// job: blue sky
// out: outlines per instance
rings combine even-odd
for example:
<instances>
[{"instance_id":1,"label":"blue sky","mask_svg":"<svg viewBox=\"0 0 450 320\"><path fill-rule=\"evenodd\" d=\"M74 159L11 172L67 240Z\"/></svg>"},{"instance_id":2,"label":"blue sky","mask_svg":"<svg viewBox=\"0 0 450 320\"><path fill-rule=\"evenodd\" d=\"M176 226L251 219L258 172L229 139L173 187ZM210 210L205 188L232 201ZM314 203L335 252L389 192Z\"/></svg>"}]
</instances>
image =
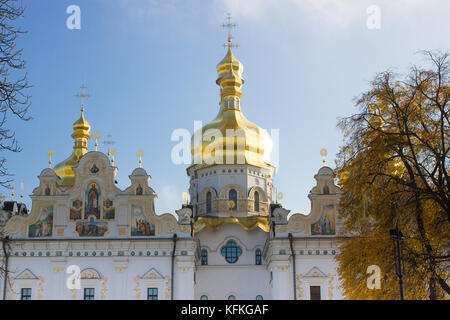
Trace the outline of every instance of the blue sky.
<instances>
[{"instance_id":1,"label":"blue sky","mask_svg":"<svg viewBox=\"0 0 450 320\"><path fill-rule=\"evenodd\" d=\"M348 116L355 112L353 98L368 88L368 82L379 72L391 68L404 73L412 63L423 63L418 50L448 50L449 2L444 0L244 0L57 0L25 0L26 12L21 24L29 33L21 37L18 46L23 47L30 81L34 86L28 91L32 96L31 121L25 123L10 118L9 124L15 131L23 150L20 154L8 154L8 168L15 174L16 194L21 181L25 186L25 195L29 195L38 184L37 176L47 165L47 149L55 150L54 164L64 160L72 151L72 124L80 115L80 102L74 97L83 82L93 97L88 100L85 115L92 128L111 135L116 144L119 187L123 189L129 185L128 176L137 165L136 151L141 148L145 151L143 166L152 177L150 184L158 194L157 213L172 212L181 206L181 192L188 188L187 165L174 165L171 160L171 150L176 143L169 140L174 129L185 128L192 132L194 120L209 121L217 115L219 96L215 67L225 54L226 33L220 27L229 11L238 25L233 37L240 47L234 50L235 55L244 65L242 110L248 119L268 130L279 129L279 166L275 181L276 188L284 194L283 205L294 212L309 213L311 204L306 196L315 183L313 176L322 165L319 150L325 147L328 151L327 164L332 167L342 136L336 126L338 117ZM68 5L78 5L81 10L81 30L69 30L66 26ZM379 5L381 29L367 29L366 22L369 16L366 11L370 5ZM107 151L101 141L100 151Z\"/></svg>"}]
</instances>

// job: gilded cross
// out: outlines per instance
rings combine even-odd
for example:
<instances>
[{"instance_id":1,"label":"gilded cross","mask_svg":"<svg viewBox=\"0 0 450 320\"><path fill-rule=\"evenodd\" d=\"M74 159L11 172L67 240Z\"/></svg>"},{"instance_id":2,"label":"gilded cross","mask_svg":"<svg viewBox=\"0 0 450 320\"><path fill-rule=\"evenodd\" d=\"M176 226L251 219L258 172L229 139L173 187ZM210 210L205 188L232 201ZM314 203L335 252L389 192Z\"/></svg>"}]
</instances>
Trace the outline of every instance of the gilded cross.
<instances>
[{"instance_id":1,"label":"gilded cross","mask_svg":"<svg viewBox=\"0 0 450 320\"><path fill-rule=\"evenodd\" d=\"M83 113L84 109L84 99L86 98L90 98L91 96L90 94L86 93L85 92L86 86L82 85L81 88L81 93L75 95L76 97L81 99L81 110Z\"/></svg>"},{"instance_id":2,"label":"gilded cross","mask_svg":"<svg viewBox=\"0 0 450 320\"><path fill-rule=\"evenodd\" d=\"M236 48L240 46L236 44L232 44L232 39L231 32L232 28L236 28L236 24L233 24L231 21L231 14L229 13L228 12L227 17L228 22L222 25L223 28L227 28L228 30L228 39L227 43L223 45L225 49L226 47L231 48L235 47Z\"/></svg>"}]
</instances>

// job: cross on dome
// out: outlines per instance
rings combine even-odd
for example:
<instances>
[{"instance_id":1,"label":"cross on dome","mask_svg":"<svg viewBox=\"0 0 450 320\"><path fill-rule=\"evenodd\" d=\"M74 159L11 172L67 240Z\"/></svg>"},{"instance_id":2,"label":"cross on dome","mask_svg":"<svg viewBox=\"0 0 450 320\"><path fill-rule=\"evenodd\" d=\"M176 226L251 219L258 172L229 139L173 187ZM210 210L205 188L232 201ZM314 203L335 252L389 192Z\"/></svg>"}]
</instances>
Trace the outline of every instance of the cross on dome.
<instances>
[{"instance_id":1,"label":"cross on dome","mask_svg":"<svg viewBox=\"0 0 450 320\"><path fill-rule=\"evenodd\" d=\"M237 25L233 23L231 23L231 14L229 13L227 14L227 18L228 22L226 24L222 24L222 27L228 29L228 39L226 44L223 44L224 48L237 48L240 46L237 44L232 44L232 39L231 32L232 28L236 28Z\"/></svg>"},{"instance_id":2,"label":"cross on dome","mask_svg":"<svg viewBox=\"0 0 450 320\"><path fill-rule=\"evenodd\" d=\"M87 87L83 85L81 87L81 93L75 95L75 97L80 98L81 100L81 111L83 114L84 110L84 99L87 98L87 99L91 97L91 94L89 94L84 92Z\"/></svg>"}]
</instances>

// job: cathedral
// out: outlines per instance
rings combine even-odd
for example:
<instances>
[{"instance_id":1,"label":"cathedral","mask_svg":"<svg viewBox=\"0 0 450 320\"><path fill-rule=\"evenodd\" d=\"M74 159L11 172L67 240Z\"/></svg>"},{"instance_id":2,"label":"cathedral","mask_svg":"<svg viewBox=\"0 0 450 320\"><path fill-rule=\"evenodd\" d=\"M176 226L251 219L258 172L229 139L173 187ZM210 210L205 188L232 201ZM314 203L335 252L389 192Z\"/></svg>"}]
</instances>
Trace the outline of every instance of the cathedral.
<instances>
[{"instance_id":1,"label":"cathedral","mask_svg":"<svg viewBox=\"0 0 450 320\"><path fill-rule=\"evenodd\" d=\"M290 210L284 208L275 195L273 181L277 169L270 162L271 139L269 133L244 117L245 105L241 105L243 64L234 56L232 40L229 36L226 55L216 67L218 75L216 82L220 89L220 99L217 117L193 134L191 143L192 163L187 169L189 188L185 195L186 200L175 213L159 214L154 210L158 192L152 189L149 174L140 164L129 176L129 186L123 190L117 187L114 158L97 150L89 151L90 127L82 108L80 117L73 125L73 152L67 159L42 171L39 176L39 185L32 191L32 209L28 210L22 203L4 200L0 214L0 232L4 243L0 255L7 274L2 279L2 298L10 300L43 300L56 299L79 300L276 300L334 300L343 298L335 258L338 253L336 241L342 223L336 216L341 189L335 185L335 172L325 165L314 175L315 183L308 196L311 202L311 212L307 215L297 213L289 215Z\"/></svg>"}]
</instances>

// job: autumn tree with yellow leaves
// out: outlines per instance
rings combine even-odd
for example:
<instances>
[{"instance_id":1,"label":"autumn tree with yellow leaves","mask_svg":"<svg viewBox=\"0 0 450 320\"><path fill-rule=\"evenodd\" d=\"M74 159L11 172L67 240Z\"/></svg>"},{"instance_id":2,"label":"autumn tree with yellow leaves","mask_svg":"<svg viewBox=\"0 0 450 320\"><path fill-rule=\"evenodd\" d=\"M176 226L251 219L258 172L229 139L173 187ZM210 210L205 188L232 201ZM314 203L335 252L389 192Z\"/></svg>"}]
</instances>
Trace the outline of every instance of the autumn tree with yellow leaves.
<instances>
[{"instance_id":1,"label":"autumn tree with yellow leaves","mask_svg":"<svg viewBox=\"0 0 450 320\"><path fill-rule=\"evenodd\" d=\"M337 168L343 193L340 202L340 216L345 220L339 245L341 254L337 256L344 294L347 299L399 299L399 285L395 270L394 247L388 231L397 226L403 234L404 291L405 299L441 299L450 297L450 205L449 148L450 58L448 53L434 52L422 52L428 63L427 67L413 66L407 75L398 75L391 71L382 72L371 82L370 89L356 98L357 114L339 121L339 126L343 131L345 139L338 155ZM381 289L368 289L367 280L370 275L366 270L372 264L381 268Z\"/></svg>"}]
</instances>

